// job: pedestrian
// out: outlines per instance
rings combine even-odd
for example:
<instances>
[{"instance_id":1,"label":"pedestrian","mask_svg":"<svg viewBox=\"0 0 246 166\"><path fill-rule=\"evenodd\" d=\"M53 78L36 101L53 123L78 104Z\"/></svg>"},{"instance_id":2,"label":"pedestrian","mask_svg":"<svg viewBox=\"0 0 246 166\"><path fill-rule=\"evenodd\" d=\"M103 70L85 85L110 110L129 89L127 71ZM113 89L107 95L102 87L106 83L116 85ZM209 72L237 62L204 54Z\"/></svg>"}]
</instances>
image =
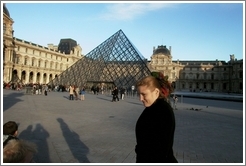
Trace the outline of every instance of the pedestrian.
<instances>
[{"instance_id":1,"label":"pedestrian","mask_svg":"<svg viewBox=\"0 0 246 166\"><path fill-rule=\"evenodd\" d=\"M44 93L46 97L47 95L48 89L48 85L46 83L44 87Z\"/></svg>"},{"instance_id":2,"label":"pedestrian","mask_svg":"<svg viewBox=\"0 0 246 166\"><path fill-rule=\"evenodd\" d=\"M173 97L173 107L176 111L177 110L177 106L178 98L176 95Z\"/></svg>"},{"instance_id":3,"label":"pedestrian","mask_svg":"<svg viewBox=\"0 0 246 166\"><path fill-rule=\"evenodd\" d=\"M125 92L125 88L123 86L120 91L121 95L121 99L124 100Z\"/></svg>"},{"instance_id":4,"label":"pedestrian","mask_svg":"<svg viewBox=\"0 0 246 166\"><path fill-rule=\"evenodd\" d=\"M96 88L96 92L97 96L99 93L99 89L100 89L98 85Z\"/></svg>"},{"instance_id":5,"label":"pedestrian","mask_svg":"<svg viewBox=\"0 0 246 166\"><path fill-rule=\"evenodd\" d=\"M85 88L83 86L80 91L81 100L83 100L81 101L85 100Z\"/></svg>"},{"instance_id":6,"label":"pedestrian","mask_svg":"<svg viewBox=\"0 0 246 166\"><path fill-rule=\"evenodd\" d=\"M117 100L118 102L119 100L118 95L119 91L118 93L118 88L116 86L112 92L113 98L112 97L112 102Z\"/></svg>"},{"instance_id":7,"label":"pedestrian","mask_svg":"<svg viewBox=\"0 0 246 166\"><path fill-rule=\"evenodd\" d=\"M73 86L70 85L69 90L69 100L74 100L74 91L75 91Z\"/></svg>"},{"instance_id":8,"label":"pedestrian","mask_svg":"<svg viewBox=\"0 0 246 166\"><path fill-rule=\"evenodd\" d=\"M3 126L3 147L5 147L9 141L13 139L18 140L18 136L17 138L18 132L18 124L14 121L10 121L6 122Z\"/></svg>"},{"instance_id":9,"label":"pedestrian","mask_svg":"<svg viewBox=\"0 0 246 166\"><path fill-rule=\"evenodd\" d=\"M140 99L145 107L139 118L136 123L135 131L136 137L136 145L135 149L136 155L136 163L176 163L178 162L173 153L173 147L175 127L175 118L173 110L171 106L167 101L167 99L173 90L170 83L168 81L168 77L164 77L161 72L152 72L150 76L146 76L137 83L137 91L138 89Z\"/></svg>"}]
</instances>

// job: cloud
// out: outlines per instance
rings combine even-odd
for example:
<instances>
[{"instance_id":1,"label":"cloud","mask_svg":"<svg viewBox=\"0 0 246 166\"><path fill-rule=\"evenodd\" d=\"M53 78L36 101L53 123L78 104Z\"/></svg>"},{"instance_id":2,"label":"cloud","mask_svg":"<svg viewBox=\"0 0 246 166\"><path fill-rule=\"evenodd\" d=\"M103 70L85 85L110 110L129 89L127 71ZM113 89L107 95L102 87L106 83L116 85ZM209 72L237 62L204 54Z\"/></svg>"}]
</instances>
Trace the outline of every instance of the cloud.
<instances>
[{"instance_id":1,"label":"cloud","mask_svg":"<svg viewBox=\"0 0 246 166\"><path fill-rule=\"evenodd\" d=\"M148 12L159 10L164 8L168 8L173 6L175 4L168 3L164 3L158 2L160 3L123 3L111 4L107 6L106 11L105 13L101 14L100 18L106 20L132 20Z\"/></svg>"}]
</instances>

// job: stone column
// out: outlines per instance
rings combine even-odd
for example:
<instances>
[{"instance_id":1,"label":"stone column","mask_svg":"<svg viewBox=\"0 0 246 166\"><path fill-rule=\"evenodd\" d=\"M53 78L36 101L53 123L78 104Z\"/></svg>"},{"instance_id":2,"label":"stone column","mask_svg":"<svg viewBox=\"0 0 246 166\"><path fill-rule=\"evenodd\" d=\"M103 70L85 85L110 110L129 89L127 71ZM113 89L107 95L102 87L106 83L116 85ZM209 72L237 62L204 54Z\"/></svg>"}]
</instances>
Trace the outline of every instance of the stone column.
<instances>
[{"instance_id":1,"label":"stone column","mask_svg":"<svg viewBox=\"0 0 246 166\"><path fill-rule=\"evenodd\" d=\"M33 83L36 83L37 81L37 72L35 71L33 71Z\"/></svg>"},{"instance_id":2,"label":"stone column","mask_svg":"<svg viewBox=\"0 0 246 166\"><path fill-rule=\"evenodd\" d=\"M21 80L21 73L22 73L20 69L17 70L17 75L20 80Z\"/></svg>"},{"instance_id":3,"label":"stone column","mask_svg":"<svg viewBox=\"0 0 246 166\"><path fill-rule=\"evenodd\" d=\"M30 76L29 70L25 70L25 79L24 83L26 84L29 83L29 74Z\"/></svg>"},{"instance_id":4,"label":"stone column","mask_svg":"<svg viewBox=\"0 0 246 166\"><path fill-rule=\"evenodd\" d=\"M43 84L43 74L45 73L41 72L40 73L40 81L39 79L40 84Z\"/></svg>"}]
</instances>

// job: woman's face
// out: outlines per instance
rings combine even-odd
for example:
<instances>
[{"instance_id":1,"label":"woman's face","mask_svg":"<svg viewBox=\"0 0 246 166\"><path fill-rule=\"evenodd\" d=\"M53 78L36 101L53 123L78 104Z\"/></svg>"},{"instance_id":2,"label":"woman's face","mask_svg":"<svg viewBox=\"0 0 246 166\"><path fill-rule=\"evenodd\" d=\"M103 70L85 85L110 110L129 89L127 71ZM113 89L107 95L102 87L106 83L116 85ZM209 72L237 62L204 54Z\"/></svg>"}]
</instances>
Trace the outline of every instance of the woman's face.
<instances>
[{"instance_id":1,"label":"woman's face","mask_svg":"<svg viewBox=\"0 0 246 166\"><path fill-rule=\"evenodd\" d=\"M152 90L146 86L139 86L138 89L138 91L140 95L140 101L142 101L145 107L148 107L152 105L159 96L159 91L156 87L154 90Z\"/></svg>"}]
</instances>

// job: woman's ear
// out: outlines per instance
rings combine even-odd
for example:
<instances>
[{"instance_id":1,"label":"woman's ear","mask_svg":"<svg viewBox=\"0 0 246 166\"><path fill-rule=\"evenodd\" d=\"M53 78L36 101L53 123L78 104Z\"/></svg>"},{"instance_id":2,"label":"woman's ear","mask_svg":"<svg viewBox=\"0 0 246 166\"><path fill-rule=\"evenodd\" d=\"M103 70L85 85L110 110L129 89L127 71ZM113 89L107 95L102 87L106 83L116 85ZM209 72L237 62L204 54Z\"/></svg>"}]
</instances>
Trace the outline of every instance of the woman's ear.
<instances>
[{"instance_id":1,"label":"woman's ear","mask_svg":"<svg viewBox=\"0 0 246 166\"><path fill-rule=\"evenodd\" d=\"M160 92L158 88L155 88L155 91L158 96Z\"/></svg>"},{"instance_id":2,"label":"woman's ear","mask_svg":"<svg viewBox=\"0 0 246 166\"><path fill-rule=\"evenodd\" d=\"M17 136L18 134L18 130L16 130L14 134L14 136Z\"/></svg>"}]
</instances>

